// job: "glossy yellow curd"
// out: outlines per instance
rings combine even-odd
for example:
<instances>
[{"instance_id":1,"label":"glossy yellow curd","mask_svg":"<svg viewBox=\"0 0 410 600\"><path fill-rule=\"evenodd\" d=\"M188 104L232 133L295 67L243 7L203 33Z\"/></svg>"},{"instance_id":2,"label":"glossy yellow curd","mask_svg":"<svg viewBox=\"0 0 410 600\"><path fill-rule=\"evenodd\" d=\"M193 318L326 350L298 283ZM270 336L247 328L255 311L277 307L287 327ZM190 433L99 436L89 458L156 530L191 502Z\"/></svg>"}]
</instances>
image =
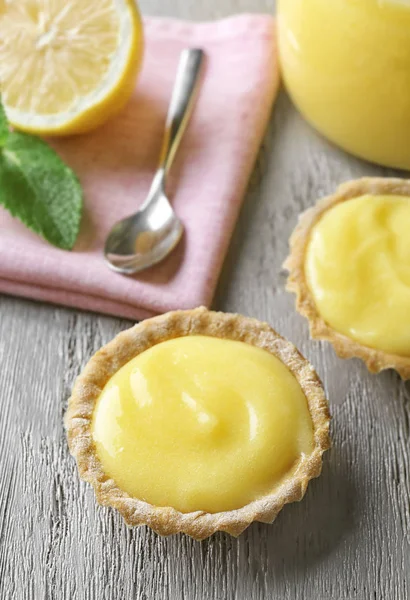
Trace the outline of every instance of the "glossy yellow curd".
<instances>
[{"instance_id":1,"label":"glossy yellow curd","mask_svg":"<svg viewBox=\"0 0 410 600\"><path fill-rule=\"evenodd\" d=\"M341 203L328 210L314 227L308 244L305 261L305 272L308 284L320 314L332 328L367 346L403 356L410 356L410 197L389 195L385 196L364 195Z\"/></svg>"},{"instance_id":2,"label":"glossy yellow curd","mask_svg":"<svg viewBox=\"0 0 410 600\"><path fill-rule=\"evenodd\" d=\"M331 140L353 154L384 165L410 169L410 0L278 0L279 47L283 74L287 88L296 105L311 124Z\"/></svg>"},{"instance_id":3,"label":"glossy yellow curd","mask_svg":"<svg viewBox=\"0 0 410 600\"><path fill-rule=\"evenodd\" d=\"M306 398L295 377L281 361L266 351L242 342L203 336L188 336L165 341L145 351L123 366L107 383L95 407L92 430L98 456L106 473L129 495L157 506L169 506L184 512L201 510L213 513L239 508L269 493L288 475L294 472L303 453L310 453L313 448L313 429Z\"/></svg>"}]
</instances>

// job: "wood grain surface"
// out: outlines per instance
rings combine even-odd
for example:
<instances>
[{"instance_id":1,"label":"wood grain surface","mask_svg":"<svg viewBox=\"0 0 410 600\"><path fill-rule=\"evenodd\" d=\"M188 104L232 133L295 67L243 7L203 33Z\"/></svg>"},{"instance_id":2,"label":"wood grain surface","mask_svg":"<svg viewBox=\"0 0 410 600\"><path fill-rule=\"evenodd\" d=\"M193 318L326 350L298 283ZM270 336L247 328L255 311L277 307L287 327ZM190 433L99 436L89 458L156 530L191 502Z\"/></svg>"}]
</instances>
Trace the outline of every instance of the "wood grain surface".
<instances>
[{"instance_id":1,"label":"wood grain surface","mask_svg":"<svg viewBox=\"0 0 410 600\"><path fill-rule=\"evenodd\" d=\"M254 524L237 540L221 533L200 544L184 536L162 539L146 528L129 530L115 512L97 506L90 486L79 481L74 462L68 454L62 419L73 380L92 353L131 323L8 297L0 299L0 383L0 600L263 600L348 600L352 599L403 600L410 597L410 447L410 384L405 384L391 371L372 377L359 361L340 361L327 344L310 342L306 322L295 314L293 298L284 292L284 275L280 267L287 253L287 240L300 211L350 177L394 173L353 159L326 143L305 124L282 91L276 105L229 252L213 307L247 314L269 321L309 357L324 380L333 413L333 448L326 457L322 476L311 484L304 502L286 507L272 526ZM210 19L241 11L274 11L273 3L261 0L144 0L141 7L146 14L161 14L198 19Z\"/></svg>"}]
</instances>

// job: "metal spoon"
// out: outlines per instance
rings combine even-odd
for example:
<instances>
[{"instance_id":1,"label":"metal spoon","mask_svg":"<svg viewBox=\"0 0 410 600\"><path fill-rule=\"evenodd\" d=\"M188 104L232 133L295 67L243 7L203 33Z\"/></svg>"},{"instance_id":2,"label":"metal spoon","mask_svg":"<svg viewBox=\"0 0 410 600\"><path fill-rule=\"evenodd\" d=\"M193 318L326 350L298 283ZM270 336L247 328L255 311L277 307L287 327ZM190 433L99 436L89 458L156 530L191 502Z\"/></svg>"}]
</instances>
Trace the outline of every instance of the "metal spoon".
<instances>
[{"instance_id":1,"label":"metal spoon","mask_svg":"<svg viewBox=\"0 0 410 600\"><path fill-rule=\"evenodd\" d=\"M161 152L160 164L147 197L139 210L134 214L116 223L107 237L104 250L105 259L112 269L123 274L132 274L147 268L161 261L175 248L183 234L183 225L174 212L165 193L166 178L175 156L192 111L204 52L199 49L187 49L182 52L167 117L163 144Z\"/></svg>"}]
</instances>

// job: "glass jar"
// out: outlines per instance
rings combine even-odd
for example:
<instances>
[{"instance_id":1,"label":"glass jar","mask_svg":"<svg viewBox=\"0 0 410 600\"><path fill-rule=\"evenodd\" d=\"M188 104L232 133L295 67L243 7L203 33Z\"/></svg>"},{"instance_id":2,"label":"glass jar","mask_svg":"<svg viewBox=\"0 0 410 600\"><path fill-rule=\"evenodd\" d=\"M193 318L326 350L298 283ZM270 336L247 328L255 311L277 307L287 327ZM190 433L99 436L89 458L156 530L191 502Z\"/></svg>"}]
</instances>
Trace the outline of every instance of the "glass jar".
<instances>
[{"instance_id":1,"label":"glass jar","mask_svg":"<svg viewBox=\"0 0 410 600\"><path fill-rule=\"evenodd\" d=\"M310 123L329 139L348 151L367 160L389 166L410 169L410 0L278 0L279 49L284 81L295 104Z\"/></svg>"}]
</instances>

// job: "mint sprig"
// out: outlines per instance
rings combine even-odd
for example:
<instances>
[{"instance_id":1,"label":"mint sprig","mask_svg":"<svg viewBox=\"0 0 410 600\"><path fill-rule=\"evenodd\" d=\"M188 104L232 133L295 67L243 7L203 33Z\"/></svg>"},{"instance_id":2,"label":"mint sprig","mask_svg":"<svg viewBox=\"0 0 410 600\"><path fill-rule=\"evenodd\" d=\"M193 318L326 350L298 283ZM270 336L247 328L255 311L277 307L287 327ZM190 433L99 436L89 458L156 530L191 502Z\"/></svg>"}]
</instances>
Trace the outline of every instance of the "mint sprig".
<instances>
[{"instance_id":1,"label":"mint sprig","mask_svg":"<svg viewBox=\"0 0 410 600\"><path fill-rule=\"evenodd\" d=\"M6 142L7 138L9 134L9 127L8 122L3 105L2 104L0 100L0 146L3 146Z\"/></svg>"},{"instance_id":2,"label":"mint sprig","mask_svg":"<svg viewBox=\"0 0 410 600\"><path fill-rule=\"evenodd\" d=\"M8 120L0 100L0 204L32 230L54 245L63 249L72 249L78 235L82 212L83 198L81 186L77 177L52 148L40 139L34 136L10 130Z\"/></svg>"}]
</instances>

